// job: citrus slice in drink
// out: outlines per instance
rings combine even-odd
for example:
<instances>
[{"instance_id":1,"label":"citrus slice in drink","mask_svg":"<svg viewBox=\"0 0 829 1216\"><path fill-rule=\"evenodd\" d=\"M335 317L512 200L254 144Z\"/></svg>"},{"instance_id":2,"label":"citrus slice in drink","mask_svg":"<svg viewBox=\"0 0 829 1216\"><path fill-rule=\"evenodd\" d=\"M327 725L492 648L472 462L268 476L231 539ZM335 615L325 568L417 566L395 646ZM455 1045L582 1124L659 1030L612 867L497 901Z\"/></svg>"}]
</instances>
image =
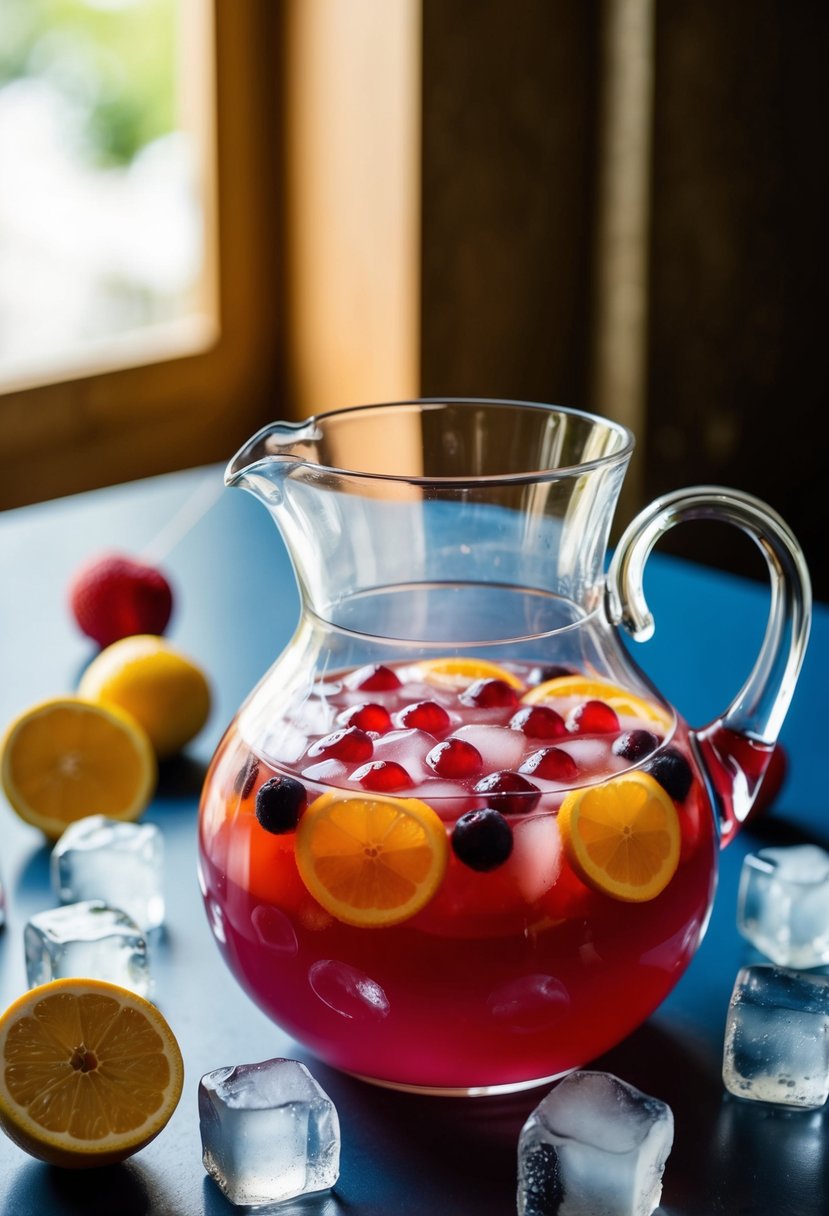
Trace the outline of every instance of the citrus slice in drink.
<instances>
[{"instance_id":1,"label":"citrus slice in drink","mask_svg":"<svg viewBox=\"0 0 829 1216\"><path fill-rule=\"evenodd\" d=\"M302 815L296 834L296 858L300 875L310 893L332 915L343 922L362 927L384 927L405 921L422 909L438 890L448 862L448 845L445 827L437 814L423 801L382 796L352 796L332 791L319 796Z\"/></svg>"},{"instance_id":2,"label":"citrus slice in drink","mask_svg":"<svg viewBox=\"0 0 829 1216\"><path fill-rule=\"evenodd\" d=\"M76 1168L107 1165L124 1160L150 1142L168 1122L179 1101L183 1083L183 1063L177 1040L162 1014L148 1001L118 986L96 979L59 979L28 991L0 1016L0 1124L7 1135L28 1153L51 1164Z\"/></svg>"},{"instance_id":3,"label":"citrus slice in drink","mask_svg":"<svg viewBox=\"0 0 829 1216\"><path fill-rule=\"evenodd\" d=\"M416 666L422 679L431 684L448 689L462 689L479 679L499 679L518 690L524 687L522 680L513 672L503 666L482 658L447 657L425 660Z\"/></svg>"},{"instance_id":4,"label":"citrus slice in drink","mask_svg":"<svg viewBox=\"0 0 829 1216\"><path fill-rule=\"evenodd\" d=\"M26 710L11 723L0 746L2 786L12 807L22 819L41 829L47 837L56 841L68 824L84 816L100 814L119 820L137 820L152 796L157 774L156 762L151 742L142 727L128 714L113 706L97 704L75 697L49 699Z\"/></svg>"},{"instance_id":5,"label":"citrus slice in drink","mask_svg":"<svg viewBox=\"0 0 829 1216\"><path fill-rule=\"evenodd\" d=\"M644 773L634 771L610 779L602 784L575 789L566 796L559 811L558 822L566 854L577 874L594 890L626 902L644 902L655 898L668 884L676 871L680 857L681 835L678 813L672 800L655 779Z\"/></svg>"},{"instance_id":6,"label":"citrus slice in drink","mask_svg":"<svg viewBox=\"0 0 829 1216\"><path fill-rule=\"evenodd\" d=\"M559 699L577 697L583 700L599 700L611 706L619 715L632 717L659 725L665 730L671 726L671 718L667 711L655 702L647 700L618 685L580 675L566 675L554 678L536 686L523 695L522 703L532 705L553 702Z\"/></svg>"}]
</instances>

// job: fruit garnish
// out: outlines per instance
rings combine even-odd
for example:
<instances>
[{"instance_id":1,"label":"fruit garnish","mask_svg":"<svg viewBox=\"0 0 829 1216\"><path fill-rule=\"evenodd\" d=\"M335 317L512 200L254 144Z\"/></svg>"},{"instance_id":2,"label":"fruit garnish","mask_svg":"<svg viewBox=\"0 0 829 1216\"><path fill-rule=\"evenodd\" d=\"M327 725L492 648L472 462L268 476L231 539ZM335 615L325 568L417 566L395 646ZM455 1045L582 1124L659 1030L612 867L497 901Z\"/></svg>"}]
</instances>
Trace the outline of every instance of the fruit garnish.
<instances>
[{"instance_id":1,"label":"fruit garnish","mask_svg":"<svg viewBox=\"0 0 829 1216\"><path fill-rule=\"evenodd\" d=\"M157 766L151 742L141 725L117 707L93 703L77 697L62 697L40 702L19 715L9 726L0 747L2 758L2 786L12 807L21 818L39 829L50 839L56 841L69 824L85 816L101 814L113 819L134 820L144 811L155 789Z\"/></svg>"},{"instance_id":2,"label":"fruit garnish","mask_svg":"<svg viewBox=\"0 0 829 1216\"><path fill-rule=\"evenodd\" d=\"M255 810L257 821L268 832L278 835L293 831L297 825L307 800L307 793L304 785L296 779L288 776L277 775L262 784L257 792Z\"/></svg>"},{"instance_id":3,"label":"fruit garnish","mask_svg":"<svg viewBox=\"0 0 829 1216\"><path fill-rule=\"evenodd\" d=\"M519 730L529 737L541 739L552 739L566 736L567 728L561 715L547 705L534 705L521 708L511 717L508 724L510 729Z\"/></svg>"},{"instance_id":4,"label":"fruit garnish","mask_svg":"<svg viewBox=\"0 0 829 1216\"><path fill-rule=\"evenodd\" d=\"M566 854L580 878L595 890L625 902L643 902L655 898L669 883L678 866L681 842L679 819L674 803L659 783L646 773L633 771L610 779L599 785L573 790L563 800L558 816L558 823Z\"/></svg>"},{"instance_id":5,"label":"fruit garnish","mask_svg":"<svg viewBox=\"0 0 829 1216\"><path fill-rule=\"evenodd\" d=\"M410 704L397 713L397 722L400 727L407 728L416 728L437 735L447 730L450 725L450 717L445 708L435 701L427 700Z\"/></svg>"},{"instance_id":6,"label":"fruit garnish","mask_svg":"<svg viewBox=\"0 0 829 1216\"><path fill-rule=\"evenodd\" d=\"M457 738L449 738L435 746L426 756L426 763L439 777L459 779L476 776L483 770L483 760L481 754L475 746L465 740Z\"/></svg>"},{"instance_id":7,"label":"fruit garnish","mask_svg":"<svg viewBox=\"0 0 829 1216\"><path fill-rule=\"evenodd\" d=\"M428 683L451 690L461 690L478 680L489 679L497 679L517 690L523 689L524 685L520 678L512 672L496 663L484 659L455 657L426 660L417 665L417 673Z\"/></svg>"},{"instance_id":8,"label":"fruit garnish","mask_svg":"<svg viewBox=\"0 0 829 1216\"><path fill-rule=\"evenodd\" d=\"M409 788L414 784L406 769L395 761L379 760L362 766L351 774L351 780L356 781L368 790L389 793Z\"/></svg>"},{"instance_id":9,"label":"fruit garnish","mask_svg":"<svg viewBox=\"0 0 829 1216\"><path fill-rule=\"evenodd\" d=\"M60 979L30 990L15 1001L0 1017L0 1123L7 1135L29 1154L54 1165L78 1169L121 1162L149 1143L166 1126L180 1099L183 1082L183 1063L176 1037L158 1008L135 994L103 980Z\"/></svg>"},{"instance_id":10,"label":"fruit garnish","mask_svg":"<svg viewBox=\"0 0 829 1216\"><path fill-rule=\"evenodd\" d=\"M348 686L355 689L369 691L389 691L400 687L400 679L392 669L382 664L365 666L352 673L348 680Z\"/></svg>"},{"instance_id":11,"label":"fruit garnish","mask_svg":"<svg viewBox=\"0 0 829 1216\"><path fill-rule=\"evenodd\" d=\"M377 734L384 734L392 728L392 720L388 711L383 705L369 702L347 708L338 717L338 722L345 726L354 726L366 732L373 732Z\"/></svg>"},{"instance_id":12,"label":"fruit garnish","mask_svg":"<svg viewBox=\"0 0 829 1216\"><path fill-rule=\"evenodd\" d=\"M567 730L572 733L583 734L606 734L619 732L620 726L619 719L615 710L608 704L602 700L590 699L576 706L568 713L566 721Z\"/></svg>"},{"instance_id":13,"label":"fruit garnish","mask_svg":"<svg viewBox=\"0 0 829 1216\"><path fill-rule=\"evenodd\" d=\"M530 754L521 765L520 770L522 774L533 776L562 783L571 783L578 777L579 771L577 763L569 753L558 747L550 746Z\"/></svg>"},{"instance_id":14,"label":"fruit garnish","mask_svg":"<svg viewBox=\"0 0 829 1216\"><path fill-rule=\"evenodd\" d=\"M136 635L117 641L100 652L87 667L79 683L79 694L87 699L116 706L129 713L144 727L160 760L176 754L199 733L207 721L211 705L211 695L207 678L200 667L165 640L151 635Z\"/></svg>"},{"instance_id":15,"label":"fruit garnish","mask_svg":"<svg viewBox=\"0 0 829 1216\"><path fill-rule=\"evenodd\" d=\"M661 740L657 735L650 731L643 729L634 729L622 733L614 741L611 748L613 754L636 763L657 749Z\"/></svg>"},{"instance_id":16,"label":"fruit garnish","mask_svg":"<svg viewBox=\"0 0 829 1216\"><path fill-rule=\"evenodd\" d=\"M296 841L296 857L300 875L309 891L326 910L345 923L366 927L381 927L405 921L422 909L436 893L445 872L449 848L443 823L430 806L420 800L343 794L332 790L316 799L307 809L298 826Z\"/></svg>"},{"instance_id":17,"label":"fruit garnish","mask_svg":"<svg viewBox=\"0 0 829 1216\"><path fill-rule=\"evenodd\" d=\"M489 678L475 681L457 695L460 702L468 707L487 708L509 708L519 703L518 692L512 684L499 678Z\"/></svg>"},{"instance_id":18,"label":"fruit garnish","mask_svg":"<svg viewBox=\"0 0 829 1216\"><path fill-rule=\"evenodd\" d=\"M579 697L585 700L601 700L614 709L617 714L654 722L667 729L671 724L671 718L667 711L656 703L645 699L617 685L576 674L553 678L532 688L521 697L522 703L532 705L555 701L561 698Z\"/></svg>"},{"instance_id":19,"label":"fruit garnish","mask_svg":"<svg viewBox=\"0 0 829 1216\"><path fill-rule=\"evenodd\" d=\"M458 820L452 832L451 841L452 849L459 860L472 869L481 872L486 872L494 869L506 862L513 850L513 834L510 825L501 813L493 808L485 808L468 812Z\"/></svg>"},{"instance_id":20,"label":"fruit garnish","mask_svg":"<svg viewBox=\"0 0 829 1216\"><path fill-rule=\"evenodd\" d=\"M372 755L374 750L372 740L366 732L357 726L351 725L321 738L308 747L308 756L343 760L357 763L368 760Z\"/></svg>"},{"instance_id":21,"label":"fruit garnish","mask_svg":"<svg viewBox=\"0 0 829 1216\"><path fill-rule=\"evenodd\" d=\"M686 757L677 748L669 747L642 766L643 770L657 780L675 802L683 803L689 792L693 778L692 771Z\"/></svg>"},{"instance_id":22,"label":"fruit garnish","mask_svg":"<svg viewBox=\"0 0 829 1216\"><path fill-rule=\"evenodd\" d=\"M168 580L160 570L130 556L113 553L99 556L86 563L75 575L69 587L69 604L75 620L82 632L104 647L124 637L139 634L163 634L169 622L173 607L173 593Z\"/></svg>"},{"instance_id":23,"label":"fruit garnish","mask_svg":"<svg viewBox=\"0 0 829 1216\"><path fill-rule=\"evenodd\" d=\"M525 814L534 809L540 799L541 794L537 787L517 773L507 770L499 770L484 777L475 784L474 789L475 794L485 795L489 805L504 813Z\"/></svg>"}]
</instances>

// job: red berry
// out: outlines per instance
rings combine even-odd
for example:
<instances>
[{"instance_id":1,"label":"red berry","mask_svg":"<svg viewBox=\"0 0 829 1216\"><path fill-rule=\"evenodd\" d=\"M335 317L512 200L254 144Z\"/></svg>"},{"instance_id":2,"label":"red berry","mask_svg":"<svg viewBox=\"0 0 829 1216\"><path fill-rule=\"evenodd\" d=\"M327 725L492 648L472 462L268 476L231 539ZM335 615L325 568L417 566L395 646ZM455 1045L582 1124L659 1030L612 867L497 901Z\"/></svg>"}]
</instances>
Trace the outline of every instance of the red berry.
<instances>
[{"instance_id":1,"label":"red berry","mask_svg":"<svg viewBox=\"0 0 829 1216\"><path fill-rule=\"evenodd\" d=\"M533 775L537 777L564 783L571 783L577 778L579 770L576 762L571 755L560 748L554 747L548 747L533 753L524 761L519 771L523 774Z\"/></svg>"},{"instance_id":2,"label":"red berry","mask_svg":"<svg viewBox=\"0 0 829 1216\"><path fill-rule=\"evenodd\" d=\"M373 743L367 733L356 726L350 726L319 739L308 748L308 756L330 758L353 762L367 761L373 753Z\"/></svg>"},{"instance_id":3,"label":"red berry","mask_svg":"<svg viewBox=\"0 0 829 1216\"><path fill-rule=\"evenodd\" d=\"M398 723L402 727L419 729L435 735L447 730L450 725L450 717L445 708L435 701L427 700L411 704L402 709L397 716Z\"/></svg>"},{"instance_id":4,"label":"red berry","mask_svg":"<svg viewBox=\"0 0 829 1216\"><path fill-rule=\"evenodd\" d=\"M597 700L588 700L572 710L567 718L567 730L573 733L586 734L596 734L615 733L619 731L620 725L616 712L604 702Z\"/></svg>"},{"instance_id":5,"label":"red berry","mask_svg":"<svg viewBox=\"0 0 829 1216\"><path fill-rule=\"evenodd\" d=\"M125 555L109 554L90 561L76 573L69 587L69 604L75 620L82 632L94 640L102 648L127 636L139 634L163 635L171 616L173 607L172 589L164 575L154 567Z\"/></svg>"},{"instance_id":6,"label":"red berry","mask_svg":"<svg viewBox=\"0 0 829 1216\"><path fill-rule=\"evenodd\" d=\"M350 687L361 690L372 691L387 691L395 689L401 686L401 682L395 672L388 667L379 664L366 666L353 673L349 681Z\"/></svg>"},{"instance_id":7,"label":"red berry","mask_svg":"<svg viewBox=\"0 0 829 1216\"><path fill-rule=\"evenodd\" d=\"M392 724L390 714L384 706L376 703L364 703L344 710L338 717L338 721L347 726L354 726L364 731L371 731L380 735L391 729Z\"/></svg>"},{"instance_id":8,"label":"red berry","mask_svg":"<svg viewBox=\"0 0 829 1216\"><path fill-rule=\"evenodd\" d=\"M357 781L366 789L378 792L390 792L408 788L413 784L409 775L401 765L394 761L385 761L381 760L367 764L354 771L351 775L351 780Z\"/></svg>"},{"instance_id":9,"label":"red berry","mask_svg":"<svg viewBox=\"0 0 829 1216\"><path fill-rule=\"evenodd\" d=\"M540 799L540 790L518 773L508 770L501 770L489 774L477 782L473 789L476 794L486 795L487 804L506 814L519 814L526 813L534 809Z\"/></svg>"},{"instance_id":10,"label":"red berry","mask_svg":"<svg viewBox=\"0 0 829 1216\"><path fill-rule=\"evenodd\" d=\"M568 733L564 720L559 713L547 706L525 706L516 712L510 720L509 725L511 729L522 731L525 735L535 738L544 739L560 738Z\"/></svg>"},{"instance_id":11,"label":"red berry","mask_svg":"<svg viewBox=\"0 0 829 1216\"><path fill-rule=\"evenodd\" d=\"M459 694L459 699L465 706L484 708L512 707L518 704L519 699L516 690L504 680L494 678L476 680Z\"/></svg>"},{"instance_id":12,"label":"red berry","mask_svg":"<svg viewBox=\"0 0 829 1216\"><path fill-rule=\"evenodd\" d=\"M440 743L430 751L426 757L426 762L439 777L459 779L476 776L481 772L483 765L481 754L473 745L462 739L450 738Z\"/></svg>"}]
</instances>

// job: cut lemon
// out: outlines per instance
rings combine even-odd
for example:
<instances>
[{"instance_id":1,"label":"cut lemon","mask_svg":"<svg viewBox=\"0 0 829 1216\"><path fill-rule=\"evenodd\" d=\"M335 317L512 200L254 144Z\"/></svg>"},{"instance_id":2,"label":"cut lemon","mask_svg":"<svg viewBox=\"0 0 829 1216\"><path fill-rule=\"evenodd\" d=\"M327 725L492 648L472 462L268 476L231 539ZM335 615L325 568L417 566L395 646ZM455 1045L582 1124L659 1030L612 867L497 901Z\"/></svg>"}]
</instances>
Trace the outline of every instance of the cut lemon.
<instances>
[{"instance_id":1,"label":"cut lemon","mask_svg":"<svg viewBox=\"0 0 829 1216\"><path fill-rule=\"evenodd\" d=\"M469 658L455 657L426 660L418 665L418 671L426 682L448 689L462 689L478 679L500 679L519 691L524 685L520 678L513 672L491 661L479 658Z\"/></svg>"},{"instance_id":2,"label":"cut lemon","mask_svg":"<svg viewBox=\"0 0 829 1216\"><path fill-rule=\"evenodd\" d=\"M625 902L643 902L653 899L665 888L677 869L680 854L681 836L678 814L673 802L657 781L647 774L634 771L594 786L573 790L566 796L559 811L558 822L566 853L576 872L593 889Z\"/></svg>"},{"instance_id":3,"label":"cut lemon","mask_svg":"<svg viewBox=\"0 0 829 1216\"><path fill-rule=\"evenodd\" d=\"M429 902L441 883L448 860L448 846L445 827L433 809L420 800L376 796L350 796L331 791L315 800L300 819L296 837L296 855L299 872L310 893L328 912L345 923L366 927L381 927L400 923L415 915Z\"/></svg>"},{"instance_id":4,"label":"cut lemon","mask_svg":"<svg viewBox=\"0 0 829 1216\"><path fill-rule=\"evenodd\" d=\"M10 803L19 816L56 840L71 821L96 813L123 820L136 820L152 797L157 774L155 758L148 735L133 718L116 707L95 704L74 696L40 702L17 717L10 725L0 746L2 785Z\"/></svg>"},{"instance_id":5,"label":"cut lemon","mask_svg":"<svg viewBox=\"0 0 829 1216\"><path fill-rule=\"evenodd\" d=\"M55 1165L76 1168L107 1165L123 1160L145 1146L165 1127L178 1103L183 1086L183 1063L177 1040L162 1014L151 1003L113 984L90 979L60 979L33 989L16 1000L0 1018L0 1124L8 1136L31 1155Z\"/></svg>"},{"instance_id":6,"label":"cut lemon","mask_svg":"<svg viewBox=\"0 0 829 1216\"><path fill-rule=\"evenodd\" d=\"M670 714L656 703L642 698L622 687L611 683L579 675L566 675L549 680L533 688L522 696L522 703L531 705L555 701L561 698L578 697L584 700L600 700L611 706L619 714L651 722L668 729L671 724Z\"/></svg>"}]
</instances>

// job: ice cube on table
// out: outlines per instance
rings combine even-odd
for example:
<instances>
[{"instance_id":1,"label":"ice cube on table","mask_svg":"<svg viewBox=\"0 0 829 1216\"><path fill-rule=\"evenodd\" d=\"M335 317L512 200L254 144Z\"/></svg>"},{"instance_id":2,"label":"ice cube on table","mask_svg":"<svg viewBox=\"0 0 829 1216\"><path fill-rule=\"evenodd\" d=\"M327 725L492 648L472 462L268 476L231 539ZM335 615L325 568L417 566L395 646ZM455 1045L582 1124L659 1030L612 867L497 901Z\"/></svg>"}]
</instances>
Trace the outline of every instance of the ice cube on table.
<instances>
[{"instance_id":1,"label":"ice cube on table","mask_svg":"<svg viewBox=\"0 0 829 1216\"><path fill-rule=\"evenodd\" d=\"M780 1105L814 1109L823 1106L829 1095L829 977L811 974L766 963L742 968L736 977L726 1021L723 1061L723 1081L728 1091L738 1097Z\"/></svg>"},{"instance_id":2,"label":"ice cube on table","mask_svg":"<svg viewBox=\"0 0 829 1216\"><path fill-rule=\"evenodd\" d=\"M740 878L737 907L737 922L740 933L762 953L779 966L808 969L829 963L829 853L815 845L806 844L784 847L769 847L748 855L744 860Z\"/></svg>"},{"instance_id":3,"label":"ice cube on table","mask_svg":"<svg viewBox=\"0 0 829 1216\"><path fill-rule=\"evenodd\" d=\"M109 907L102 900L90 900L44 911L31 917L24 929L24 948L28 984L31 988L58 978L85 976L116 983L144 997L150 996L151 981L146 940L140 928L122 910Z\"/></svg>"},{"instance_id":4,"label":"ice cube on table","mask_svg":"<svg viewBox=\"0 0 829 1216\"><path fill-rule=\"evenodd\" d=\"M528 1118L520 1134L518 1156L518 1216L650 1216L660 1203L664 1167L673 1144L674 1124L671 1107L607 1072L581 1070L569 1074L550 1091Z\"/></svg>"},{"instance_id":5,"label":"ice cube on table","mask_svg":"<svg viewBox=\"0 0 829 1216\"><path fill-rule=\"evenodd\" d=\"M306 1067L296 1060L277 1058L261 1062L217 1069L202 1076L197 1094L204 1167L231 1203L242 1205L273 1203L328 1189L339 1179L340 1133L337 1110Z\"/></svg>"},{"instance_id":6,"label":"ice cube on table","mask_svg":"<svg viewBox=\"0 0 829 1216\"><path fill-rule=\"evenodd\" d=\"M148 823L123 822L100 815L84 817L67 827L54 847L51 857L52 886L59 900L66 904L95 898L123 910L146 932L161 926L164 917L163 874L163 838L158 826Z\"/></svg>"}]
</instances>

